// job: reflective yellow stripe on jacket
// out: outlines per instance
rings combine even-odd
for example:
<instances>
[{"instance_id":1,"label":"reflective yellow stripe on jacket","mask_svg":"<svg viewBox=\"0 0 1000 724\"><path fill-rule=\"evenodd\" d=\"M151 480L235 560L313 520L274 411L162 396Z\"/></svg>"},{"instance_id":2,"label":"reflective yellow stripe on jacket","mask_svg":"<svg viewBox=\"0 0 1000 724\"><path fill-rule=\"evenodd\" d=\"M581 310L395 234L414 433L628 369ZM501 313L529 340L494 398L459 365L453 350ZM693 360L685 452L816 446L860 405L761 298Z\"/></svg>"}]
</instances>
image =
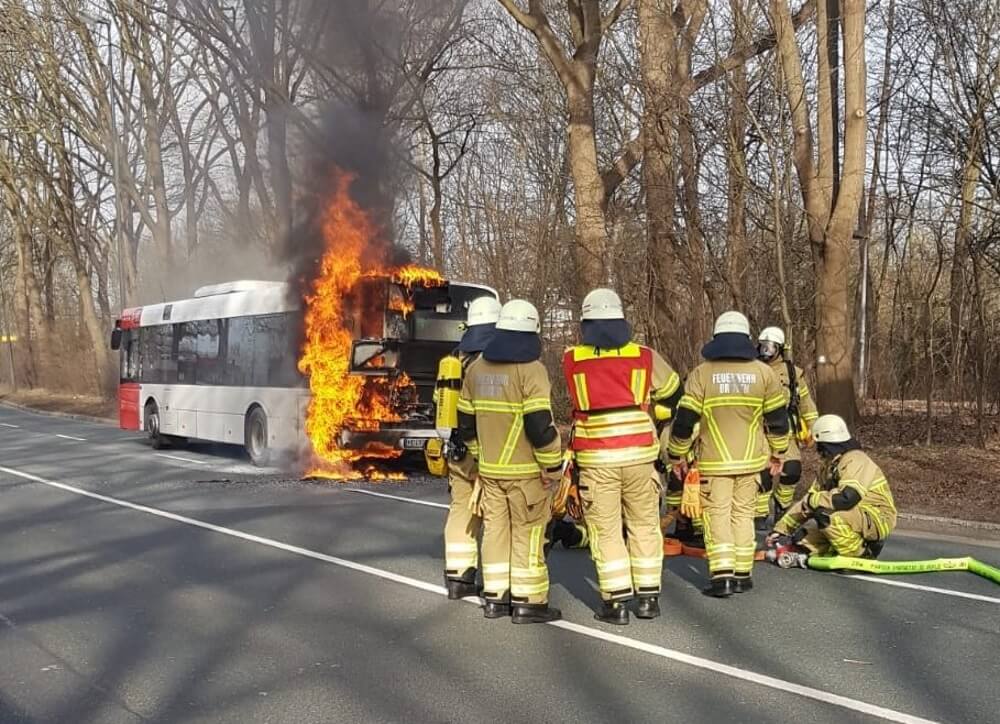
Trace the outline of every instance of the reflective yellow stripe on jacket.
<instances>
[{"instance_id":1,"label":"reflective yellow stripe on jacket","mask_svg":"<svg viewBox=\"0 0 1000 724\"><path fill-rule=\"evenodd\" d=\"M515 403L493 400L459 400L459 410L468 414L474 414L483 412L509 414L513 417L498 457L494 460L484 459L480 446L476 444L474 454L478 459L478 469L481 474L489 477L511 479L530 477L540 474L542 468L552 468L561 463L562 455L560 450L546 451L534 450L535 461L528 463L515 463L511 462L515 447L524 429L524 415L532 412L550 410L550 401L545 398L529 398L520 403ZM469 449L473 452L473 445L469 444Z\"/></svg>"}]
</instances>

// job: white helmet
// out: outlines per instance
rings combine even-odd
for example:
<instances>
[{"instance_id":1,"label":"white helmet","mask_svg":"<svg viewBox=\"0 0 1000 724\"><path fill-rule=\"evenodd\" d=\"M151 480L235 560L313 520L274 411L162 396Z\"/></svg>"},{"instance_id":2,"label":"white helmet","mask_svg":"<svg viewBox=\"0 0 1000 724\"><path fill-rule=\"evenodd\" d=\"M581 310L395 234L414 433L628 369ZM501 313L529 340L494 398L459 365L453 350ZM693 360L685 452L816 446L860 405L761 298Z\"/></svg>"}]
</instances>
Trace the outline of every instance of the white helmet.
<instances>
[{"instance_id":1,"label":"white helmet","mask_svg":"<svg viewBox=\"0 0 1000 724\"><path fill-rule=\"evenodd\" d=\"M495 324L498 320L500 314L501 306L500 302L493 296L483 296L475 299L468 305L466 327L488 324Z\"/></svg>"},{"instance_id":2,"label":"white helmet","mask_svg":"<svg viewBox=\"0 0 1000 724\"><path fill-rule=\"evenodd\" d=\"M582 320L597 320L624 319L623 305L618 294L611 289L599 288L593 290L587 294L582 303Z\"/></svg>"},{"instance_id":3,"label":"white helmet","mask_svg":"<svg viewBox=\"0 0 1000 724\"><path fill-rule=\"evenodd\" d=\"M717 318L714 328L713 335L717 335L725 333L739 333L750 337L750 326L748 320L742 313L735 311L728 311L723 313Z\"/></svg>"},{"instance_id":4,"label":"white helmet","mask_svg":"<svg viewBox=\"0 0 1000 724\"><path fill-rule=\"evenodd\" d=\"M760 333L758 339L759 342L772 342L780 346L784 346L786 338L783 330L778 327L773 326L763 329Z\"/></svg>"},{"instance_id":5,"label":"white helmet","mask_svg":"<svg viewBox=\"0 0 1000 724\"><path fill-rule=\"evenodd\" d=\"M534 333L540 333L539 314L535 306L526 300L515 299L509 301L502 306L496 328L500 330Z\"/></svg>"},{"instance_id":6,"label":"white helmet","mask_svg":"<svg viewBox=\"0 0 1000 724\"><path fill-rule=\"evenodd\" d=\"M840 416L832 414L825 414L816 419L812 427L811 432L813 437L817 443L840 443L847 442L852 437L846 423Z\"/></svg>"}]
</instances>

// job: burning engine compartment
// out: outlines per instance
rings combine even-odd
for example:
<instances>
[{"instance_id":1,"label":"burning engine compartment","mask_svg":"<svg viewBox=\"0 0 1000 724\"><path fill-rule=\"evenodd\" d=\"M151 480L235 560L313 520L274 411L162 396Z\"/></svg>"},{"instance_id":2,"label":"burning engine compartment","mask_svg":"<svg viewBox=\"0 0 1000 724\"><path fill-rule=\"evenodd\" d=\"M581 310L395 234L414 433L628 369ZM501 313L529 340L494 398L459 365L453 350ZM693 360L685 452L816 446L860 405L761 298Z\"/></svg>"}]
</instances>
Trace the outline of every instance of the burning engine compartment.
<instances>
[{"instance_id":1,"label":"burning engine compartment","mask_svg":"<svg viewBox=\"0 0 1000 724\"><path fill-rule=\"evenodd\" d=\"M336 478L402 477L379 470L376 461L400 458L407 450L422 450L427 440L434 436L432 395L437 361L451 350L460 334L457 320L464 316L464 302L452 298L450 285L436 270L412 265L394 266L389 262L391 247L367 213L351 196L352 175L338 172L321 221L325 250L304 292L304 338L297 367L308 379L311 394L306 416L306 431L311 447L310 476Z\"/></svg>"}]
</instances>

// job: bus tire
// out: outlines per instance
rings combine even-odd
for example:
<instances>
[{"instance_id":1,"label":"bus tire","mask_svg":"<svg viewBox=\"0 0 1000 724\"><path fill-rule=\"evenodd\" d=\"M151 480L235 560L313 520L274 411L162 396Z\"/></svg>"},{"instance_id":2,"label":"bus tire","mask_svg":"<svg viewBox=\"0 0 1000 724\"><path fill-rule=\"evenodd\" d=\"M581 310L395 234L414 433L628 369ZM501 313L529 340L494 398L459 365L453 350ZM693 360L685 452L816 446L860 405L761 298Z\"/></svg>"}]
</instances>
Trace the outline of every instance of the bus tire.
<instances>
[{"instance_id":1,"label":"bus tire","mask_svg":"<svg viewBox=\"0 0 1000 724\"><path fill-rule=\"evenodd\" d=\"M144 410L144 424L143 428L146 432L151 446L154 450L159 450L167 447L167 438L160 431L158 407L155 402L150 401L146 403Z\"/></svg>"},{"instance_id":2,"label":"bus tire","mask_svg":"<svg viewBox=\"0 0 1000 724\"><path fill-rule=\"evenodd\" d=\"M270 451L267 445L268 438L267 417L263 409L256 405L246 414L245 429L245 449L251 461L255 466L262 467L268 464L270 457Z\"/></svg>"}]
</instances>

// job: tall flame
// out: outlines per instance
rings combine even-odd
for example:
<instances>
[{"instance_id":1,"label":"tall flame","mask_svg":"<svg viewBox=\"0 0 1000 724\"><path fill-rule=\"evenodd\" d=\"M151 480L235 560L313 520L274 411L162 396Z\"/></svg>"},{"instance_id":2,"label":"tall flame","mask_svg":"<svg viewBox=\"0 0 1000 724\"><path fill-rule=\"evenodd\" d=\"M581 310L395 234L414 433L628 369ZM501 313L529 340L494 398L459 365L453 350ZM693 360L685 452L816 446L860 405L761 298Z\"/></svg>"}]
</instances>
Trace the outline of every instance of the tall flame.
<instances>
[{"instance_id":1,"label":"tall flame","mask_svg":"<svg viewBox=\"0 0 1000 724\"><path fill-rule=\"evenodd\" d=\"M404 373L394 378L350 375L351 332L347 324L350 312L345 305L361 279L371 277L386 278L409 287L416 283L438 284L444 281L436 271L417 267L394 268L386 265L387 244L368 214L350 196L351 174L336 173L332 193L323 215L321 227L326 247L316 276L305 296L305 336L298 367L309 379L311 396L307 412L306 429L316 461L311 476L346 478L395 477L377 474L370 466L363 471L355 470L351 464L363 458L396 458L403 451L384 446L371 446L362 450L339 448L340 433L345 427L358 432L378 430L382 422L397 422L402 419L393 402L414 389L413 381ZM396 310L406 315L413 311L412 301L396 303Z\"/></svg>"}]
</instances>

